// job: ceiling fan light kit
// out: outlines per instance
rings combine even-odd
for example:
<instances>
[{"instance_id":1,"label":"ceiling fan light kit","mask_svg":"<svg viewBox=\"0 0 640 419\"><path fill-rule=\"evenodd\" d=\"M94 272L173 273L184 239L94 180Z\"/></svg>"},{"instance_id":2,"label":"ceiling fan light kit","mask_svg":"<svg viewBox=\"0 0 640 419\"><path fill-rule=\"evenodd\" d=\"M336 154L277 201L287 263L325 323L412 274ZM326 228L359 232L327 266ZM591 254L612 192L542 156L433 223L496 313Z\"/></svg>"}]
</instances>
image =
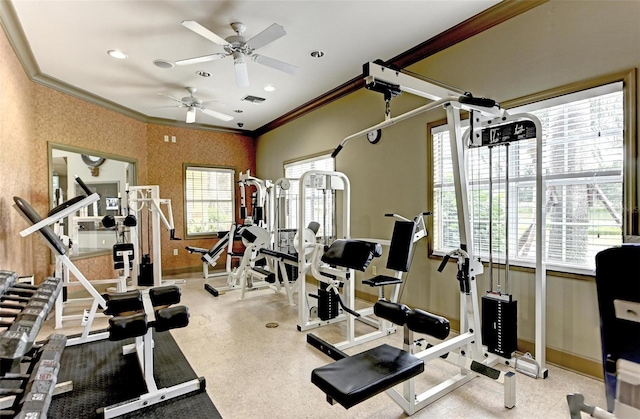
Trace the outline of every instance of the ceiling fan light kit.
<instances>
[{"instance_id":1,"label":"ceiling fan light kit","mask_svg":"<svg viewBox=\"0 0 640 419\"><path fill-rule=\"evenodd\" d=\"M245 57L249 57L258 63L292 75L298 74L300 69L293 65L268 57L254 53L254 51L284 36L286 32L282 26L275 23L270 26L249 40L242 36L247 26L240 22L232 22L231 27L237 33L224 39L198 23L194 21L183 21L182 25L197 34L222 47L226 53L218 53L176 61L175 65L188 65L216 60L232 55L235 69L236 83L238 87L249 87L249 80Z\"/></svg>"}]
</instances>

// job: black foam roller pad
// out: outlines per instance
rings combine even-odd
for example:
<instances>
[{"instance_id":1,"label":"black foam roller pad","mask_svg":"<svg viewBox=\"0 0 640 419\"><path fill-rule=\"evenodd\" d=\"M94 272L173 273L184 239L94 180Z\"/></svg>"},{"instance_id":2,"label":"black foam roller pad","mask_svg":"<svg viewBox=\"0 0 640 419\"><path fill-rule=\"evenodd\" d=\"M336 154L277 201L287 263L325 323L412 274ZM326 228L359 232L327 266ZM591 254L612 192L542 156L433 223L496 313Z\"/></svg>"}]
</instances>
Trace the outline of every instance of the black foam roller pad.
<instances>
[{"instance_id":1,"label":"black foam roller pad","mask_svg":"<svg viewBox=\"0 0 640 419\"><path fill-rule=\"evenodd\" d=\"M407 327L414 332L427 334L438 339L445 339L449 334L450 330L450 326L449 322L446 318L429 313L419 309L414 309L407 315Z\"/></svg>"},{"instance_id":2,"label":"black foam roller pad","mask_svg":"<svg viewBox=\"0 0 640 419\"><path fill-rule=\"evenodd\" d=\"M154 327L157 332L161 332L173 329L185 327L189 324L189 309L185 306L176 306L157 310L155 313L156 319Z\"/></svg>"},{"instance_id":3,"label":"black foam roller pad","mask_svg":"<svg viewBox=\"0 0 640 419\"><path fill-rule=\"evenodd\" d=\"M169 285L167 286L157 287L149 289L149 294L153 307L166 306L179 303L181 298L181 290L179 286L175 285Z\"/></svg>"},{"instance_id":4,"label":"black foam roller pad","mask_svg":"<svg viewBox=\"0 0 640 419\"><path fill-rule=\"evenodd\" d=\"M132 312L143 311L144 307L141 292L138 290L129 291L120 293L108 293L103 295L107 303L107 307L103 314L116 316L123 313Z\"/></svg>"},{"instance_id":5,"label":"black foam roller pad","mask_svg":"<svg viewBox=\"0 0 640 419\"><path fill-rule=\"evenodd\" d=\"M379 317L383 318L397 325L402 326L406 323L408 314L411 310L406 305L398 303L394 303L389 301L383 300L378 300L374 306L374 314Z\"/></svg>"},{"instance_id":6,"label":"black foam roller pad","mask_svg":"<svg viewBox=\"0 0 640 419\"><path fill-rule=\"evenodd\" d=\"M116 341L145 335L148 330L147 315L144 313L138 313L127 316L120 316L109 318L109 325L108 329L110 341Z\"/></svg>"}]
</instances>

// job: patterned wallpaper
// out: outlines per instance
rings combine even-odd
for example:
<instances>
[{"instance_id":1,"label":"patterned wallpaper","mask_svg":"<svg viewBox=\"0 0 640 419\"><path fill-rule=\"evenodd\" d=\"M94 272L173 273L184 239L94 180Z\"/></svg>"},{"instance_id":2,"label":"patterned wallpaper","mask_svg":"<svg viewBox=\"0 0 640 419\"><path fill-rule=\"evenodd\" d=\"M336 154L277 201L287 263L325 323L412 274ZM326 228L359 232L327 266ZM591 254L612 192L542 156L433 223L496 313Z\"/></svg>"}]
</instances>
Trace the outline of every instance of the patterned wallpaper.
<instances>
[{"instance_id":1,"label":"patterned wallpaper","mask_svg":"<svg viewBox=\"0 0 640 419\"><path fill-rule=\"evenodd\" d=\"M27 275L34 271L32 255L34 239L22 239L17 233L28 225L13 207L13 196L19 196L29 200L31 196L31 179L36 163L32 160L33 152L29 140L32 134L31 116L32 112L31 84L15 55L4 33L0 30L0 269L11 270Z\"/></svg>"},{"instance_id":2,"label":"patterned wallpaper","mask_svg":"<svg viewBox=\"0 0 640 419\"><path fill-rule=\"evenodd\" d=\"M182 163L213 165L231 167L236 169L236 180L239 172L245 172L248 168L254 175L256 169L254 140L249 137L228 133L203 131L156 125L148 125L147 148L154 151L149 153L147 170L150 185L160 185L161 198L171 198L173 216L177 237L182 237L183 241L170 241L168 233L163 229L161 246L162 252L162 270L173 269L201 265L199 254L189 254L184 250L185 246L199 247L208 249L214 245L214 239L196 239L184 240L184 196ZM164 135L176 136L176 143L164 142ZM218 267L224 266L225 260L222 256L218 262ZM173 256L173 249L178 249L178 256ZM239 193L236 193L237 207L239 206Z\"/></svg>"},{"instance_id":3,"label":"patterned wallpaper","mask_svg":"<svg viewBox=\"0 0 640 419\"><path fill-rule=\"evenodd\" d=\"M152 125L141 122L30 81L19 62L4 33L0 31L0 146L0 269L16 270L20 275L35 274L37 281L53 273L48 248L38 236L20 237L18 232L29 226L12 207L14 194L23 197L42 215L48 211L49 177L47 146L49 141L137 159L139 184L159 184L162 198L171 198L178 237L183 236L182 213L182 162L234 166L243 171L249 168L255 173L255 149L251 138L239 135ZM163 233L162 249L164 268L182 268L200 266L200 258L186 253L184 240L178 247L168 242L168 234ZM111 255L74 261L88 279L113 278L117 273L113 271ZM161 138L166 134L178 137L178 143L164 143ZM208 241L188 241L189 245L207 247L213 245ZM182 249L178 258L171 257L173 246Z\"/></svg>"}]
</instances>

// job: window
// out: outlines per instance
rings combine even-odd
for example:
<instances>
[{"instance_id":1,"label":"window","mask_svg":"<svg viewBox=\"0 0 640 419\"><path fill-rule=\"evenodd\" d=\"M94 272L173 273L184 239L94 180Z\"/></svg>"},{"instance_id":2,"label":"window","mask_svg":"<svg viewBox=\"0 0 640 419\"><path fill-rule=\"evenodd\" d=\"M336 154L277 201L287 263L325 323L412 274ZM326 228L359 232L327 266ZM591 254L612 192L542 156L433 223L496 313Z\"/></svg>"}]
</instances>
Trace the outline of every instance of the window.
<instances>
[{"instance_id":1,"label":"window","mask_svg":"<svg viewBox=\"0 0 640 419\"><path fill-rule=\"evenodd\" d=\"M307 159L285 164L284 167L285 177L291 180L291 186L287 194L286 203L284 209L285 228L298 228L298 207L299 181L295 180L301 178L304 173L312 170L335 171L335 161L329 154ZM333 238L334 234L334 197L331 191L327 191L315 189L307 189L305 206L306 212L303 222L306 226L309 222L314 221L320 223L320 228L318 234L321 237Z\"/></svg>"},{"instance_id":2,"label":"window","mask_svg":"<svg viewBox=\"0 0 640 419\"><path fill-rule=\"evenodd\" d=\"M546 183L546 224L545 228L546 252L544 259L550 269L582 273L595 269L595 254L603 249L621 244L624 224L623 169L625 158L625 118L623 82L618 82L509 110L510 114L529 112L541 119L543 134L543 167ZM487 257L491 246L494 260L503 260L508 246L510 264L530 266L535 262L535 151L536 139L512 143L508 146L475 148L468 151L467 160L470 188L468 192L474 251L477 256ZM433 175L433 251L442 254L459 246L458 223L449 137L446 125L431 128ZM494 234L489 244L490 227ZM508 167L509 182L505 182Z\"/></svg>"},{"instance_id":3,"label":"window","mask_svg":"<svg viewBox=\"0 0 640 419\"><path fill-rule=\"evenodd\" d=\"M235 172L231 169L209 167L191 166L185 165L185 216L186 236L191 237L215 234L220 231L228 231L234 219L234 183Z\"/></svg>"}]
</instances>

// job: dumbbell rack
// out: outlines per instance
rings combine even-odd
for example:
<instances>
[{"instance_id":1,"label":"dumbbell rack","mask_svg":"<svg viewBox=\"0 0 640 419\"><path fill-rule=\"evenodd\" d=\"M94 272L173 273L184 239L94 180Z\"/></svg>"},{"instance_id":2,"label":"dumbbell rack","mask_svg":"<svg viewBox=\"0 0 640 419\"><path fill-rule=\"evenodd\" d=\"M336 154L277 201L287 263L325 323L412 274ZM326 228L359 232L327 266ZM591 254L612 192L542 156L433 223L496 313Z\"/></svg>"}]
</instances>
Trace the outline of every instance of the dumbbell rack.
<instances>
[{"instance_id":1,"label":"dumbbell rack","mask_svg":"<svg viewBox=\"0 0 640 419\"><path fill-rule=\"evenodd\" d=\"M53 334L41 346L34 343L42 324L49 314L62 288L62 281L55 278L48 278L39 286L17 283L17 273L9 271L0 271L0 306L2 310L3 325L8 328L0 335L0 415L7 415L20 418L45 418L53 395L73 390L72 382L57 383L57 376L60 369L60 359L67 342L65 335Z\"/></svg>"}]
</instances>

